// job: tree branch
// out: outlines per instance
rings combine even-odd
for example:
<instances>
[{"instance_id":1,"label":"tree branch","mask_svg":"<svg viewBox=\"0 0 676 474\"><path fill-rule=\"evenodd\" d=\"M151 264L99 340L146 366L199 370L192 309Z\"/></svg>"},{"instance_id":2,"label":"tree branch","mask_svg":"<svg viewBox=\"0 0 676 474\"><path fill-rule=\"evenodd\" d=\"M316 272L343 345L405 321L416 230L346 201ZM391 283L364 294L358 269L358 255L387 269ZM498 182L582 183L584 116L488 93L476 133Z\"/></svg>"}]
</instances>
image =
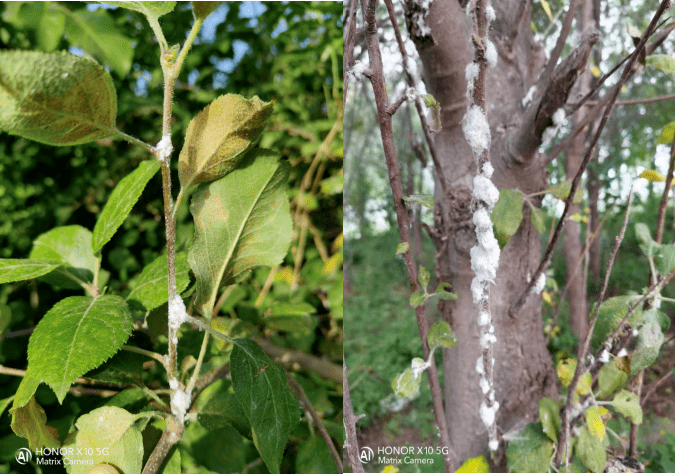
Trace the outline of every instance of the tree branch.
<instances>
[{"instance_id":1,"label":"tree branch","mask_svg":"<svg viewBox=\"0 0 676 474\"><path fill-rule=\"evenodd\" d=\"M394 144L391 116L387 113L388 101L383 70L383 65L378 40L375 13L377 0L362 0L362 15L366 24L366 36L370 65L372 74L370 78L373 89L378 112L381 136L397 218L401 241L409 244L409 248L404 256L411 291L417 291L421 288L418 283L411 236L409 216L404 204L402 182L397 160L397 153ZM435 417L440 433L441 443L445 450L444 458L446 470L450 472L454 471L454 456L451 449L443 406L442 395L433 357L430 361L429 378ZM426 342L426 338L429 326L425 311L425 304L416 307L416 314L423 352L424 359L428 361L430 350Z\"/></svg>"},{"instance_id":2,"label":"tree branch","mask_svg":"<svg viewBox=\"0 0 676 474\"><path fill-rule=\"evenodd\" d=\"M660 5L648 28L637 45L625 67L622 75L609 98L606 108L591 143L573 180L569 195L565 202L564 212L558 223L551 241L547 248L540 264L534 275L544 272L549 264L555 245L561 233L563 225L569 214L575 194L579 186L583 174L591 158L612 110L621 90L622 85L626 82L632 72L633 66L659 19L670 3L670 0L663 0ZM536 280L534 277L519 297L512 305L509 310L509 314L513 319L524 305L532 287L535 285Z\"/></svg>"},{"instance_id":3,"label":"tree branch","mask_svg":"<svg viewBox=\"0 0 676 474\"><path fill-rule=\"evenodd\" d=\"M359 458L359 449L356 431L356 423L360 417L355 417L352 406L348 382L346 365L343 358L343 372L342 376L343 390L343 413L346 435L345 446L348 454L348 458L353 471L357 473L361 473L365 472Z\"/></svg>"},{"instance_id":4,"label":"tree branch","mask_svg":"<svg viewBox=\"0 0 676 474\"><path fill-rule=\"evenodd\" d=\"M328 447L334 460L339 473L343 473L343 467L341 459L331 438L322 422L320 417L307 397L301 385L287 372L287 379L296 396L301 404L308 413L319 430L321 435Z\"/></svg>"}]
</instances>

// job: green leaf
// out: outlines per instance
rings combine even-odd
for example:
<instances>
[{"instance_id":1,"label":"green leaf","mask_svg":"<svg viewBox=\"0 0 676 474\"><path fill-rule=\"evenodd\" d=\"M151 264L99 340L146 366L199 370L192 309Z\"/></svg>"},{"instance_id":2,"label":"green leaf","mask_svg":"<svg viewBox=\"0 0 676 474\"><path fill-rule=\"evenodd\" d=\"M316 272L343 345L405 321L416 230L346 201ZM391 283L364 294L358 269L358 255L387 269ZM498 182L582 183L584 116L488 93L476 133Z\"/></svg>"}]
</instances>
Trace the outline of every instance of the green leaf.
<instances>
[{"instance_id":1,"label":"green leaf","mask_svg":"<svg viewBox=\"0 0 676 474\"><path fill-rule=\"evenodd\" d=\"M98 263L92 249L92 235L90 231L78 225L57 227L37 237L33 243L33 248L30 254L30 259L48 259L58 261L65 267L65 271L84 282L92 282ZM80 289L80 287L69 278L56 271L41 277L49 283L71 289Z\"/></svg>"},{"instance_id":2,"label":"green leaf","mask_svg":"<svg viewBox=\"0 0 676 474\"><path fill-rule=\"evenodd\" d=\"M99 252L103 246L109 241L123 222L136 203L147 184L160 168L160 163L155 160L147 160L140 163L138 167L119 182L113 191L101 214L98 219L93 231L92 243L92 247L95 254Z\"/></svg>"},{"instance_id":3,"label":"green leaf","mask_svg":"<svg viewBox=\"0 0 676 474\"><path fill-rule=\"evenodd\" d=\"M652 238L650 231L647 225L643 223L636 223L635 228L636 236L639 243L639 247L644 255L648 257L652 257L658 254L661 246L655 242Z\"/></svg>"},{"instance_id":4,"label":"green leaf","mask_svg":"<svg viewBox=\"0 0 676 474\"><path fill-rule=\"evenodd\" d=\"M410 246L408 242L402 242L398 244L396 254L399 255L404 254L408 251Z\"/></svg>"},{"instance_id":5,"label":"green leaf","mask_svg":"<svg viewBox=\"0 0 676 474\"><path fill-rule=\"evenodd\" d=\"M419 204L429 209L433 209L435 204L434 197L430 195L422 194L415 194L407 197L403 197L404 201L411 204Z\"/></svg>"},{"instance_id":6,"label":"green leaf","mask_svg":"<svg viewBox=\"0 0 676 474\"><path fill-rule=\"evenodd\" d=\"M312 436L299 444L295 464L295 472L305 474L338 474L337 468L330 451L325 441L320 436Z\"/></svg>"},{"instance_id":7,"label":"green leaf","mask_svg":"<svg viewBox=\"0 0 676 474\"><path fill-rule=\"evenodd\" d=\"M75 424L77 430L70 433L64 443L66 454L63 455L65 465L71 464L68 470L69 474L87 474L92 467L89 461L94 465L105 463L116 467L123 473L140 473L142 465L143 441L141 431L134 425L139 416L133 415L120 407L104 406L79 417Z\"/></svg>"},{"instance_id":8,"label":"green leaf","mask_svg":"<svg viewBox=\"0 0 676 474\"><path fill-rule=\"evenodd\" d=\"M302 332L308 333L314 328L312 315L316 313L316 307L307 303L280 303L270 308L266 313L263 321L269 329L281 331Z\"/></svg>"},{"instance_id":9,"label":"green leaf","mask_svg":"<svg viewBox=\"0 0 676 474\"><path fill-rule=\"evenodd\" d=\"M36 449L46 447L55 449L60 447L59 436L56 429L46 425L47 418L44 410L36 401L32 395L24 406L12 410L12 416L11 427L15 434L28 440L30 449L34 452Z\"/></svg>"},{"instance_id":10,"label":"green leaf","mask_svg":"<svg viewBox=\"0 0 676 474\"><path fill-rule=\"evenodd\" d=\"M220 2L216 1L191 1L194 17L199 20L203 20L219 6Z\"/></svg>"},{"instance_id":11,"label":"green leaf","mask_svg":"<svg viewBox=\"0 0 676 474\"><path fill-rule=\"evenodd\" d=\"M139 12L148 17L154 18L158 18L174 10L177 2L173 1L147 1L143 2L133 1L102 1L97 3L102 3L116 6Z\"/></svg>"},{"instance_id":12,"label":"green leaf","mask_svg":"<svg viewBox=\"0 0 676 474\"><path fill-rule=\"evenodd\" d=\"M220 284L232 284L238 276L257 266L267 266L274 267L280 264L288 249L292 234L292 221L289 211L289 203L285 193L285 187L290 167L288 162L279 162L275 153L267 150L254 150L238 169L217 181L201 185L194 194L190 208L195 220L195 237L189 249L188 260L197 280L197 295L195 306L203 312L211 313Z\"/></svg>"},{"instance_id":13,"label":"green leaf","mask_svg":"<svg viewBox=\"0 0 676 474\"><path fill-rule=\"evenodd\" d=\"M631 375L635 374L641 370L646 368L653 364L659 355L660 349L665 337L660 326L657 310L653 309L645 312L644 317L644 324L639 330L636 349L634 350L631 362Z\"/></svg>"},{"instance_id":14,"label":"green leaf","mask_svg":"<svg viewBox=\"0 0 676 474\"><path fill-rule=\"evenodd\" d=\"M584 372L580 377L577 384L576 388L576 392L580 395L589 395L591 392L592 377L590 372Z\"/></svg>"},{"instance_id":15,"label":"green leaf","mask_svg":"<svg viewBox=\"0 0 676 474\"><path fill-rule=\"evenodd\" d=\"M425 299L425 295L421 292L420 291L416 291L411 294L409 302L411 306L415 308L419 306L424 303Z\"/></svg>"},{"instance_id":16,"label":"green leaf","mask_svg":"<svg viewBox=\"0 0 676 474\"><path fill-rule=\"evenodd\" d=\"M554 449L551 441L543 433L543 428L541 423L530 423L522 430L517 435L510 443L507 449L507 459L509 472L534 472L536 473L549 472L550 468L551 459Z\"/></svg>"},{"instance_id":17,"label":"green leaf","mask_svg":"<svg viewBox=\"0 0 676 474\"><path fill-rule=\"evenodd\" d=\"M515 234L521 224L523 217L522 210L524 197L521 191L508 189L500 189L499 199L490 215L494 225L495 234L501 249L507 245L511 236Z\"/></svg>"},{"instance_id":18,"label":"green leaf","mask_svg":"<svg viewBox=\"0 0 676 474\"><path fill-rule=\"evenodd\" d=\"M573 184L569 181L562 181L550 187L543 192L550 193L556 198L560 200L565 201L569 195ZM573 204L578 204L582 201L583 195L582 189L578 187L578 188L573 199Z\"/></svg>"},{"instance_id":19,"label":"green leaf","mask_svg":"<svg viewBox=\"0 0 676 474\"><path fill-rule=\"evenodd\" d=\"M253 146L272 114L274 103L262 101L256 96L249 100L235 94L228 94L219 97L192 119L187 130L184 145L179 156L179 177L182 188L186 189L193 185L216 180L232 172L239 164Z\"/></svg>"},{"instance_id":20,"label":"green leaf","mask_svg":"<svg viewBox=\"0 0 676 474\"><path fill-rule=\"evenodd\" d=\"M290 432L298 422L301 414L298 403L288 387L284 370L270 359L255 342L247 339L234 339L230 367L234 392L242 406L251 426L254 443L271 474L278 474L283 452Z\"/></svg>"},{"instance_id":21,"label":"green leaf","mask_svg":"<svg viewBox=\"0 0 676 474\"><path fill-rule=\"evenodd\" d=\"M420 373L416 375L411 368L407 368L404 372L395 377L392 382L392 388L397 395L403 398L407 398L415 396L418 393L421 380L421 377Z\"/></svg>"},{"instance_id":22,"label":"green leaf","mask_svg":"<svg viewBox=\"0 0 676 474\"><path fill-rule=\"evenodd\" d=\"M631 423L636 424L641 424L643 420L642 410L640 404L638 395L637 395L626 390L622 390L617 393L613 399L612 404L613 408L621 414L630 420Z\"/></svg>"},{"instance_id":23,"label":"green leaf","mask_svg":"<svg viewBox=\"0 0 676 474\"><path fill-rule=\"evenodd\" d=\"M445 288L448 287L449 290L453 288L449 282L441 282L438 286L436 290L436 294L440 299L445 300L455 300L459 297L457 293L454 293L446 290Z\"/></svg>"},{"instance_id":24,"label":"green leaf","mask_svg":"<svg viewBox=\"0 0 676 474\"><path fill-rule=\"evenodd\" d=\"M61 404L68 390L77 377L98 366L117 352L130 336L133 324L133 319L121 297L110 295L95 298L75 296L66 298L57 303L42 319L31 336L28 347L28 357L29 367L39 373L42 378L54 391Z\"/></svg>"},{"instance_id":25,"label":"green leaf","mask_svg":"<svg viewBox=\"0 0 676 474\"><path fill-rule=\"evenodd\" d=\"M671 272L674 268L676 260L674 244L663 244L659 252L656 257L656 262L657 268L660 274L664 276Z\"/></svg>"},{"instance_id":26,"label":"green leaf","mask_svg":"<svg viewBox=\"0 0 676 474\"><path fill-rule=\"evenodd\" d=\"M633 38L640 39L642 35L641 31L636 27L633 24L627 23L626 28L628 34Z\"/></svg>"},{"instance_id":27,"label":"green leaf","mask_svg":"<svg viewBox=\"0 0 676 474\"><path fill-rule=\"evenodd\" d=\"M453 348L458 342L457 337L451 329L449 324L444 321L436 321L430 328L427 335L427 342L430 349L437 347Z\"/></svg>"},{"instance_id":28,"label":"green leaf","mask_svg":"<svg viewBox=\"0 0 676 474\"><path fill-rule=\"evenodd\" d=\"M26 29L34 32L38 45L43 51L48 52L55 50L57 48L65 30L65 23L66 19L62 10L56 4L49 2L14 2L15 8L6 7L3 19L20 29Z\"/></svg>"},{"instance_id":29,"label":"green leaf","mask_svg":"<svg viewBox=\"0 0 676 474\"><path fill-rule=\"evenodd\" d=\"M168 281L167 272L168 260L166 255L162 255L146 266L139 277L134 284L131 292L125 299L129 301L134 300L142 304L146 310L150 311L160 306L168 301ZM183 251L175 255L175 268L177 291L180 294L190 284L189 267L186 254Z\"/></svg>"},{"instance_id":30,"label":"green leaf","mask_svg":"<svg viewBox=\"0 0 676 474\"><path fill-rule=\"evenodd\" d=\"M599 398L607 398L624 386L629 375L620 370L614 361L603 365L598 374L598 380Z\"/></svg>"},{"instance_id":31,"label":"green leaf","mask_svg":"<svg viewBox=\"0 0 676 474\"><path fill-rule=\"evenodd\" d=\"M58 260L48 259L0 259L0 284L31 279L44 275L59 267L61 264Z\"/></svg>"},{"instance_id":32,"label":"green leaf","mask_svg":"<svg viewBox=\"0 0 676 474\"><path fill-rule=\"evenodd\" d=\"M613 297L609 298L603 302L599 310L599 314L594 328L591 343L591 347L595 353L617 327L627 313L629 306L637 300L640 296L625 295L623 296ZM634 312L627 321L633 328L642 320L643 314L643 310L639 307ZM589 314L593 314L593 310Z\"/></svg>"},{"instance_id":33,"label":"green leaf","mask_svg":"<svg viewBox=\"0 0 676 474\"><path fill-rule=\"evenodd\" d=\"M89 52L101 62L111 67L120 78L125 78L131 69L134 52L131 39L124 35L118 27L114 18L104 9L100 9L93 12L85 9L74 11L68 11L66 27L69 42Z\"/></svg>"},{"instance_id":34,"label":"green leaf","mask_svg":"<svg viewBox=\"0 0 676 474\"><path fill-rule=\"evenodd\" d=\"M561 427L561 421L559 413L559 404L550 397L542 397L539 401L539 418L543 428L543 431L552 441L557 442Z\"/></svg>"},{"instance_id":35,"label":"green leaf","mask_svg":"<svg viewBox=\"0 0 676 474\"><path fill-rule=\"evenodd\" d=\"M117 110L116 93L111 76L96 62L67 53L48 53L17 51L2 51L0 55L0 102L3 106L0 110L0 129L9 133L50 145L60 146L81 144L110 136L114 129Z\"/></svg>"},{"instance_id":36,"label":"green leaf","mask_svg":"<svg viewBox=\"0 0 676 474\"><path fill-rule=\"evenodd\" d=\"M674 139L675 123L672 121L664 126L659 135L656 141L657 144L667 144L667 145L671 144Z\"/></svg>"},{"instance_id":37,"label":"green leaf","mask_svg":"<svg viewBox=\"0 0 676 474\"><path fill-rule=\"evenodd\" d=\"M606 452L602 440L590 432L586 426L581 428L580 433L575 444L575 453L582 463L592 472L603 472L606 464Z\"/></svg>"},{"instance_id":38,"label":"green leaf","mask_svg":"<svg viewBox=\"0 0 676 474\"><path fill-rule=\"evenodd\" d=\"M39 374L29 366L25 373L23 378L15 394L13 405L10 411L13 414L18 409L26 405L35 393L39 385L43 381Z\"/></svg>"},{"instance_id":39,"label":"green leaf","mask_svg":"<svg viewBox=\"0 0 676 474\"><path fill-rule=\"evenodd\" d=\"M143 364L148 359L145 356L124 350L121 350L109 360L100 366L86 373L85 378L111 383L131 384L143 386Z\"/></svg>"},{"instance_id":40,"label":"green leaf","mask_svg":"<svg viewBox=\"0 0 676 474\"><path fill-rule=\"evenodd\" d=\"M675 62L673 57L669 55L659 54L655 54L646 57L646 64L651 65L668 74L673 74L675 71Z\"/></svg>"},{"instance_id":41,"label":"green leaf","mask_svg":"<svg viewBox=\"0 0 676 474\"><path fill-rule=\"evenodd\" d=\"M420 266L417 278L421 286L425 289L426 289L429 283L430 279L430 274L428 270L424 267Z\"/></svg>"},{"instance_id":42,"label":"green leaf","mask_svg":"<svg viewBox=\"0 0 676 474\"><path fill-rule=\"evenodd\" d=\"M204 407L199 410L198 415L198 422L208 430L213 430L218 429L226 425L230 425L237 429L240 434L248 439L252 439L252 435L251 426L244 412L242 405L234 393L220 391L208 400Z\"/></svg>"},{"instance_id":43,"label":"green leaf","mask_svg":"<svg viewBox=\"0 0 676 474\"><path fill-rule=\"evenodd\" d=\"M546 231L545 222L545 214L543 210L539 208L531 207L531 211L530 215L531 219L531 223L538 232L538 233L542 234Z\"/></svg>"}]
</instances>

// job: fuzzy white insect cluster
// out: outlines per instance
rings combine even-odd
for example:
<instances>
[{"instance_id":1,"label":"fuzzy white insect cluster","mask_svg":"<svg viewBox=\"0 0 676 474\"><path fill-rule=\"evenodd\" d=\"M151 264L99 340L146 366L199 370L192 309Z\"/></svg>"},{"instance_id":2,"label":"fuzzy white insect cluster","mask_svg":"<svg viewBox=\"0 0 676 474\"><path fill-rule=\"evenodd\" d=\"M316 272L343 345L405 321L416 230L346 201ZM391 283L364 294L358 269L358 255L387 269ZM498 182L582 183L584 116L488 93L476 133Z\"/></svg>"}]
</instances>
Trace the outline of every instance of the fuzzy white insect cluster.
<instances>
[{"instance_id":1,"label":"fuzzy white insect cluster","mask_svg":"<svg viewBox=\"0 0 676 474\"><path fill-rule=\"evenodd\" d=\"M495 45L491 41L487 39L486 46L485 54L489 67L494 68L497 64L498 54Z\"/></svg>"},{"instance_id":2,"label":"fuzzy white insect cluster","mask_svg":"<svg viewBox=\"0 0 676 474\"><path fill-rule=\"evenodd\" d=\"M367 65L358 60L356 60L354 64L352 69L348 73L351 80L357 82L361 80L364 76L364 74L369 68Z\"/></svg>"},{"instance_id":3,"label":"fuzzy white insect cluster","mask_svg":"<svg viewBox=\"0 0 676 474\"><path fill-rule=\"evenodd\" d=\"M418 28L421 36L427 36L431 34L431 29L427 23L427 19L429 12L429 8L433 0L414 0L414 3L417 3L420 7L419 11L414 12L412 20Z\"/></svg>"},{"instance_id":4,"label":"fuzzy white insect cluster","mask_svg":"<svg viewBox=\"0 0 676 474\"><path fill-rule=\"evenodd\" d=\"M421 375L423 371L430 367L430 362L417 357L412 359L411 367L414 377L417 378Z\"/></svg>"},{"instance_id":5,"label":"fuzzy white insect cluster","mask_svg":"<svg viewBox=\"0 0 676 474\"><path fill-rule=\"evenodd\" d=\"M525 108L533 101L534 95L537 91L537 88L534 84L528 91L526 95L522 100L522 107Z\"/></svg>"},{"instance_id":6,"label":"fuzzy white insect cluster","mask_svg":"<svg viewBox=\"0 0 676 474\"><path fill-rule=\"evenodd\" d=\"M567 120L565 111L563 108L559 108L553 115L552 118L553 126L546 128L542 136L542 146L545 147L555 138L558 132L561 128L567 124Z\"/></svg>"},{"instance_id":7,"label":"fuzzy white insect cluster","mask_svg":"<svg viewBox=\"0 0 676 474\"><path fill-rule=\"evenodd\" d=\"M155 148L158 153L158 157L159 161L164 162L168 159L173 151L173 147L171 139L171 136L168 134L163 136L161 140L158 143Z\"/></svg>"},{"instance_id":8,"label":"fuzzy white insect cluster","mask_svg":"<svg viewBox=\"0 0 676 474\"><path fill-rule=\"evenodd\" d=\"M499 402L493 402L489 408L484 401L481 405L480 410L480 415L483 422L486 427L489 429L495 420L495 416L498 410L499 406Z\"/></svg>"},{"instance_id":9,"label":"fuzzy white insect cluster","mask_svg":"<svg viewBox=\"0 0 676 474\"><path fill-rule=\"evenodd\" d=\"M408 102L414 102L417 96L416 92L414 88L411 87L407 89L406 94L406 98Z\"/></svg>"},{"instance_id":10,"label":"fuzzy white insect cluster","mask_svg":"<svg viewBox=\"0 0 676 474\"><path fill-rule=\"evenodd\" d=\"M489 24L496 19L496 13L494 8L490 4L486 6L486 7L485 13L486 19Z\"/></svg>"},{"instance_id":11,"label":"fuzzy white insect cluster","mask_svg":"<svg viewBox=\"0 0 676 474\"><path fill-rule=\"evenodd\" d=\"M541 272L536 283L535 284L531 289L531 293L536 294L540 294L544 291L546 281L546 277L544 272Z\"/></svg>"},{"instance_id":12,"label":"fuzzy white insect cluster","mask_svg":"<svg viewBox=\"0 0 676 474\"><path fill-rule=\"evenodd\" d=\"M490 147L491 138L489 125L482 109L477 105L471 105L462 120L462 129L466 140L470 146L476 160L478 160L481 154Z\"/></svg>"},{"instance_id":13,"label":"fuzzy white insect cluster","mask_svg":"<svg viewBox=\"0 0 676 474\"><path fill-rule=\"evenodd\" d=\"M181 389L177 389L174 393L171 398L171 406L172 414L177 418L180 423L184 424L185 415L187 411L190 406L191 399L190 395Z\"/></svg>"},{"instance_id":14,"label":"fuzzy white insect cluster","mask_svg":"<svg viewBox=\"0 0 676 474\"><path fill-rule=\"evenodd\" d=\"M178 342L176 334L182 323L188 321L188 317L185 305L182 298L177 294L170 299L168 303L168 320L170 329L172 329L172 343L177 344Z\"/></svg>"}]
</instances>

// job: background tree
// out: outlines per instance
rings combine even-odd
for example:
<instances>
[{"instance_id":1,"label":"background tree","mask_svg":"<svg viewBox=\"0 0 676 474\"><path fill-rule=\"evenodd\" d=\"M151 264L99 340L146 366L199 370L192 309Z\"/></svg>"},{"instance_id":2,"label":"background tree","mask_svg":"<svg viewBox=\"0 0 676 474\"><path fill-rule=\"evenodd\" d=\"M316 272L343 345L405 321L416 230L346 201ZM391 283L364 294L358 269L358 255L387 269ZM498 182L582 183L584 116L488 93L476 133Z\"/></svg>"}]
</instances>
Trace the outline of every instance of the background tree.
<instances>
[{"instance_id":1,"label":"background tree","mask_svg":"<svg viewBox=\"0 0 676 474\"><path fill-rule=\"evenodd\" d=\"M542 298L530 293L542 270L547 270L561 227L555 220L552 246L541 240L542 227L540 206L544 192L554 180L563 181L567 172L559 152L569 146L574 136L582 136L582 147L567 154L575 188L579 187L581 177L595 151L609 111L608 104L616 99L622 86L619 75L625 68L623 63L611 80L601 77L593 94L580 97L573 89L579 76L588 68L592 50L601 38L606 46L621 21L635 22L643 36L658 6L654 1L643 16L636 15L625 21L626 5L614 2L601 4L602 32L592 30L575 15L586 8L542 2L542 8L529 2L507 1L492 5L497 15L487 35L497 51L497 65L486 70L485 87L486 108L491 134L490 156L495 172L492 179L499 189L517 190L528 200L512 219L522 223L510 231L496 223L496 231L503 231L503 245L495 286L491 285L491 310L498 340L494 350L496 399L501 403L497 422L502 435L521 428L538 414L538 401L544 396L557 396L556 376L544 337L541 308ZM434 226L429 228L435 250L437 281L450 282L460 298L439 303L440 313L458 335L459 345L444 354L445 404L451 444L460 461L485 451L487 435L479 416L477 403L482 397L474 367L480 354L479 331L473 316L477 311L469 291L474 274L470 266L469 252L475 241L471 210L472 180L477 172L461 126L467 106L466 66L473 60L471 16L478 2L436 0L432 2L405 1L397 19L401 28L403 21L420 57L424 86L440 105L442 130L432 140L436 189L435 194ZM601 71L608 73L619 62L623 47L630 54L634 49L634 35L623 34L611 49L602 49ZM633 57L638 64L626 70L627 90L648 81L651 74L662 74L656 69L642 66L637 52ZM674 27L667 25L655 30L646 45L645 56L650 56L662 47ZM623 164L607 152L610 135L606 132L597 151L602 155L598 167L616 171ZM379 65L367 64L364 45L357 42L361 31L368 37L368 28L356 29L355 57L365 65L363 69L372 81ZM397 86L397 68L390 68L392 83L388 113L394 113L403 90ZM383 32L379 34L385 55L390 47L383 8L376 9L376 23L383 22ZM601 196L604 210L614 192L611 183L603 182ZM562 222L572 215L573 192L559 195L567 203ZM586 111L570 130L564 119L578 109ZM581 249L573 249L580 275L585 275ZM659 113L649 117L660 128L673 119L673 111L663 122ZM556 266L557 275L564 275L562 287L572 274ZM661 76L667 91L674 86L670 76ZM554 145L548 143L557 127L560 134ZM668 39L665 53L673 51L672 40ZM571 233L571 240L579 241L579 231ZM362 12L375 3L363 2ZM582 158L575 168L573 154ZM552 20L551 4L555 9L556 22ZM543 259L542 243L549 249Z\"/></svg>"}]
</instances>

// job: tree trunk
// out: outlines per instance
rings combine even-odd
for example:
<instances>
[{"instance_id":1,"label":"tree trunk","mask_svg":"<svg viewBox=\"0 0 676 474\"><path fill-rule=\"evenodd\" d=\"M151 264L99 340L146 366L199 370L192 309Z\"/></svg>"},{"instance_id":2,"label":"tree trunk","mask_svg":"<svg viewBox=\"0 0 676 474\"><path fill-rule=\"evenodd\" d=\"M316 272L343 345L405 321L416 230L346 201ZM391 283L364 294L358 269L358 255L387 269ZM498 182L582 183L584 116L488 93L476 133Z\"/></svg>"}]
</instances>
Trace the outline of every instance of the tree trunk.
<instances>
[{"instance_id":1,"label":"tree trunk","mask_svg":"<svg viewBox=\"0 0 676 474\"><path fill-rule=\"evenodd\" d=\"M588 175L588 180L587 185L590 209L589 222L589 227L593 233L599 233L599 214L598 205L600 186L599 179L591 166L587 169ZM590 266L589 280L590 290L593 295L597 295L599 290L600 280L600 240L601 236L597 235L590 245L589 254Z\"/></svg>"},{"instance_id":2,"label":"tree trunk","mask_svg":"<svg viewBox=\"0 0 676 474\"><path fill-rule=\"evenodd\" d=\"M587 313L587 298L586 283L582 269L583 244L580 238L581 225L577 221L567 220L564 227L565 237L564 248L566 264L569 308L572 330L581 340L585 336L588 328ZM579 133L566 150L566 177L570 182L575 177L586 151L585 141L587 133ZM592 25L592 0L582 0L579 28L581 33ZM575 89L576 97L583 97L590 91L590 73L586 68L581 74ZM577 127L585 118L588 108L582 106L573 116L573 128ZM580 213L579 205L572 205L571 214Z\"/></svg>"},{"instance_id":3,"label":"tree trunk","mask_svg":"<svg viewBox=\"0 0 676 474\"><path fill-rule=\"evenodd\" d=\"M435 241L438 279L452 284L459 297L456 301L441 301L439 307L443 317L458 335L459 345L444 353L445 403L451 442L459 461L487 452L488 435L479 415L479 406L483 398L475 366L481 351L477 321L478 309L471 299L470 286L474 274L470 266L469 251L476 241L470 206L473 178L476 172L472 153L464 137L460 124L466 109L466 89L465 68L473 58L470 48L471 27L464 10L457 0L434 0L426 17L432 33L426 36L412 29L411 15L419 6L412 0L407 0L407 23L422 61L424 80L428 90L441 105L442 131L434 138L448 192L445 196L437 185L435 216ZM518 189L528 194L543 190L547 185L546 165L537 152L543 131L552 119L535 104L523 108L522 99L537 79L544 63L543 48L533 42L530 30L530 3L517 0L492 2L498 16L488 34L499 54L497 67L487 71L486 94L487 113L492 137L490 156L495 170L493 181L498 188ZM491 287L491 309L497 342L494 347L496 400L500 403L497 421L500 434L523 427L537 416L539 398L546 395L556 397L556 378L544 340L539 296L531 295L514 319L508 315L509 308L525 287L528 276L536 270L540 259L540 236L530 223L529 211L526 205L522 225L501 253L495 286ZM563 105L568 95L564 94L556 99ZM543 92L539 91L537 100L544 103Z\"/></svg>"}]
</instances>

